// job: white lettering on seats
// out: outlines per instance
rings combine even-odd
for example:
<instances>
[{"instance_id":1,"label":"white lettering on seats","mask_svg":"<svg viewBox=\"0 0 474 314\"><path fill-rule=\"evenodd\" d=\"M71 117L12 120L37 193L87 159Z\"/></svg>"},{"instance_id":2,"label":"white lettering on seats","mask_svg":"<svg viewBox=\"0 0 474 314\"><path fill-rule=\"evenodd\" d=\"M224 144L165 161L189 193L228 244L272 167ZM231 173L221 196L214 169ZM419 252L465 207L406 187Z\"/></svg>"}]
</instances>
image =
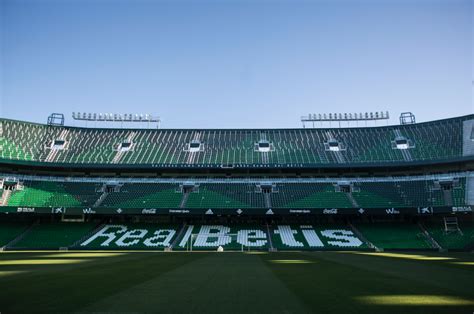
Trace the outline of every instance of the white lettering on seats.
<instances>
[{"instance_id":1,"label":"white lettering on seats","mask_svg":"<svg viewBox=\"0 0 474 314\"><path fill-rule=\"evenodd\" d=\"M323 236L332 239L343 240L345 241L327 241L328 244L338 247L358 247L362 245L363 243L356 237L355 237L353 232L348 230L336 229L334 230L322 230L321 233Z\"/></svg>"},{"instance_id":2,"label":"white lettering on seats","mask_svg":"<svg viewBox=\"0 0 474 314\"><path fill-rule=\"evenodd\" d=\"M316 231L312 229L304 229L302 228L301 230L305 239L310 247L324 247L324 245L316 233Z\"/></svg>"},{"instance_id":3,"label":"white lettering on seats","mask_svg":"<svg viewBox=\"0 0 474 314\"><path fill-rule=\"evenodd\" d=\"M187 229L184 236L183 237L179 245L179 246L184 248L188 242L192 234L194 227L193 225L189 225L188 227L187 225Z\"/></svg>"},{"instance_id":4,"label":"white lettering on seats","mask_svg":"<svg viewBox=\"0 0 474 314\"><path fill-rule=\"evenodd\" d=\"M127 231L127 227L123 225L105 225L102 229L91 237L81 244L81 246L86 246L95 240L102 237L108 238L100 245L103 246L109 246L110 243L116 238L118 234L124 233ZM106 232L110 229L119 229L112 232Z\"/></svg>"},{"instance_id":5,"label":"white lettering on seats","mask_svg":"<svg viewBox=\"0 0 474 314\"><path fill-rule=\"evenodd\" d=\"M214 247L223 246L227 245L231 243L231 238L228 234L231 228L220 225L203 225L200 230L198 234L194 243L194 247Z\"/></svg>"},{"instance_id":6,"label":"white lettering on seats","mask_svg":"<svg viewBox=\"0 0 474 314\"><path fill-rule=\"evenodd\" d=\"M158 230L153 233L155 235L152 237L148 238L143 242L145 246L152 247L158 247L160 246L169 247L170 245L171 240L176 233L176 231L172 229L161 229L163 230Z\"/></svg>"},{"instance_id":7,"label":"white lettering on seats","mask_svg":"<svg viewBox=\"0 0 474 314\"><path fill-rule=\"evenodd\" d=\"M136 244L139 243L139 239L143 238L148 232L148 230L144 229L134 229L129 231L128 231L120 238L115 242L117 246L131 246ZM134 240L127 242L124 241L128 239L134 239Z\"/></svg>"},{"instance_id":8,"label":"white lettering on seats","mask_svg":"<svg viewBox=\"0 0 474 314\"><path fill-rule=\"evenodd\" d=\"M285 245L292 247L304 247L303 243L296 240L294 236L294 234L298 234L296 230L292 230L290 226L286 225L279 225L277 226L278 230L275 230L275 233L279 234L281 238L282 243Z\"/></svg>"},{"instance_id":9,"label":"white lettering on seats","mask_svg":"<svg viewBox=\"0 0 474 314\"><path fill-rule=\"evenodd\" d=\"M261 230L239 230L237 234L237 241L238 243L248 247L258 247L265 246L267 242L266 237L266 233Z\"/></svg>"}]
</instances>

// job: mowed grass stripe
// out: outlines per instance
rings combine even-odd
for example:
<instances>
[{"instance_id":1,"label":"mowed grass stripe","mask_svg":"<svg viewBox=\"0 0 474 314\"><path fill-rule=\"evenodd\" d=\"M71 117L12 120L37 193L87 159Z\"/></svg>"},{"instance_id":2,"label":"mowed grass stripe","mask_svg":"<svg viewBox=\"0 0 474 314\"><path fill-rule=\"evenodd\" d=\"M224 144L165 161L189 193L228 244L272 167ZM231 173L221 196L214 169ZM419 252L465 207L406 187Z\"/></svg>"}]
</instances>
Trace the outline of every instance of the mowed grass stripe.
<instances>
[{"instance_id":1,"label":"mowed grass stripe","mask_svg":"<svg viewBox=\"0 0 474 314\"><path fill-rule=\"evenodd\" d=\"M207 253L205 257L181 266L141 284L130 288L93 304L82 309L82 311L91 312L110 311L114 312L127 311L133 312L186 313L308 313L309 309L305 308L302 302L278 280L257 255L225 252L227 253Z\"/></svg>"},{"instance_id":2,"label":"mowed grass stripe","mask_svg":"<svg viewBox=\"0 0 474 314\"><path fill-rule=\"evenodd\" d=\"M128 253L108 256L102 252L95 257L88 253L71 254L70 259L83 259L88 261L76 264L1 265L0 271L3 275L0 281L0 313L4 313L108 312L213 313L390 313L472 313L474 309L474 271L471 265L452 265L453 261L472 263L473 254L433 253L422 253L431 256L446 256L454 259L442 260L419 260L397 257L365 255L342 252L286 252L250 254L237 252L163 253ZM68 260L68 253L51 253L38 252L0 254L0 261L31 260Z\"/></svg>"},{"instance_id":3,"label":"mowed grass stripe","mask_svg":"<svg viewBox=\"0 0 474 314\"><path fill-rule=\"evenodd\" d=\"M1 271L29 271L21 274L2 277L0 284L0 313L26 313L37 312L46 313L71 312L114 294L149 280L175 268L203 257L204 256L200 254L138 253L111 257L101 257L79 264L51 265L23 265L14 267L10 266L0 267ZM16 255L17 259L36 259L38 254L23 254ZM15 256L10 253L7 260L12 260Z\"/></svg>"},{"instance_id":4,"label":"mowed grass stripe","mask_svg":"<svg viewBox=\"0 0 474 314\"><path fill-rule=\"evenodd\" d=\"M335 263L347 265L356 268L395 277L404 280L414 282L429 286L436 286L446 292L463 295L467 297L474 297L474 268L461 265L453 265L452 260L465 261L474 260L474 255L467 253L449 253L449 255L436 253L423 253L422 256L433 257L448 257L453 258L448 260L425 260L394 258L383 256L356 254L349 252L311 252L305 254ZM419 256L421 253L405 253L408 255Z\"/></svg>"},{"instance_id":5,"label":"mowed grass stripe","mask_svg":"<svg viewBox=\"0 0 474 314\"><path fill-rule=\"evenodd\" d=\"M460 302L462 305L452 304L445 306L441 305L433 306L411 302L399 306L392 304L381 304L381 302L367 302L378 299L373 297L385 297L405 295L426 298L426 296L439 296L454 299L461 299L465 301L473 300L472 272L466 280L472 282L467 286L462 286L451 281L444 283L448 286L433 285L429 282L416 280L416 271L423 267L418 260L417 268L409 268L415 264L403 267L397 264L406 262L397 259L389 260L371 256L358 256L359 260L355 264L346 254L330 252L306 253L308 252L294 253L279 252L274 254L260 256L277 277L314 312L321 313L463 313L471 313L474 309L470 302ZM439 271L445 271L452 276L459 277L457 272L462 270L453 268L449 269L443 268ZM436 279L437 275L436 270L430 268L431 277ZM306 261L305 263L290 263L289 260ZM383 269L396 269L396 272L384 272ZM275 260L285 260L287 263L275 263ZM457 285L458 289L452 289L451 284ZM375 259L380 259L380 264ZM448 277L443 275L443 280ZM464 271L461 275L467 275ZM411 276L406 274L411 272ZM436 297L431 298L436 301Z\"/></svg>"}]
</instances>

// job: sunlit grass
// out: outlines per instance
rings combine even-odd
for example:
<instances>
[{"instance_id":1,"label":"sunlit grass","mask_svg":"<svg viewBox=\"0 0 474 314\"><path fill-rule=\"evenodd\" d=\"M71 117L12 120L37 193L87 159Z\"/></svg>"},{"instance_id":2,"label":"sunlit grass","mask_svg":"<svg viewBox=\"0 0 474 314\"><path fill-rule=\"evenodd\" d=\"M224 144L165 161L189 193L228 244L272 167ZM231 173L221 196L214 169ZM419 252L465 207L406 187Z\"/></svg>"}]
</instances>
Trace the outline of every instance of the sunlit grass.
<instances>
[{"instance_id":1,"label":"sunlit grass","mask_svg":"<svg viewBox=\"0 0 474 314\"><path fill-rule=\"evenodd\" d=\"M28 272L29 271L0 271L0 277L2 277L14 275L20 274Z\"/></svg>"},{"instance_id":2,"label":"sunlit grass","mask_svg":"<svg viewBox=\"0 0 474 314\"><path fill-rule=\"evenodd\" d=\"M445 260L452 260L457 258L449 257L435 256L431 256L412 254L393 253L379 252L344 252L347 253L360 255L373 256L377 256L386 257L416 260L438 261Z\"/></svg>"},{"instance_id":3,"label":"sunlit grass","mask_svg":"<svg viewBox=\"0 0 474 314\"><path fill-rule=\"evenodd\" d=\"M451 264L462 265L474 266L474 262L473 261L469 261L467 262L451 262Z\"/></svg>"},{"instance_id":4,"label":"sunlit grass","mask_svg":"<svg viewBox=\"0 0 474 314\"><path fill-rule=\"evenodd\" d=\"M313 261L297 259L293 260L268 260L272 263L279 264L309 264L314 263Z\"/></svg>"},{"instance_id":5,"label":"sunlit grass","mask_svg":"<svg viewBox=\"0 0 474 314\"><path fill-rule=\"evenodd\" d=\"M260 255L269 254L268 252L256 251L251 251L249 252L244 252L245 254Z\"/></svg>"},{"instance_id":6,"label":"sunlit grass","mask_svg":"<svg viewBox=\"0 0 474 314\"><path fill-rule=\"evenodd\" d=\"M170 253L163 250L73 250L61 251L63 252L56 250L9 250L7 251L0 251L0 254L10 254L39 253L43 254L44 253L62 253L66 254L73 253L132 253L130 252L139 253ZM183 252L181 251L170 251L173 252Z\"/></svg>"},{"instance_id":7,"label":"sunlit grass","mask_svg":"<svg viewBox=\"0 0 474 314\"><path fill-rule=\"evenodd\" d=\"M13 250L10 250L6 251L0 251L0 254L21 254L30 253L28 254L35 253L58 253L58 250L17 250L19 251Z\"/></svg>"},{"instance_id":8,"label":"sunlit grass","mask_svg":"<svg viewBox=\"0 0 474 314\"><path fill-rule=\"evenodd\" d=\"M97 257L113 257L125 255L128 253L112 253L108 252L100 253L101 252L93 253L76 253L70 252L72 253L59 253L55 254L41 255L37 257L44 257L49 258L47 257L54 258L71 258L90 257L92 258Z\"/></svg>"},{"instance_id":9,"label":"sunlit grass","mask_svg":"<svg viewBox=\"0 0 474 314\"><path fill-rule=\"evenodd\" d=\"M73 264L80 263L88 261L92 261L89 259L26 259L22 260L4 260L0 261L0 266L24 265L44 265L65 264Z\"/></svg>"},{"instance_id":10,"label":"sunlit grass","mask_svg":"<svg viewBox=\"0 0 474 314\"><path fill-rule=\"evenodd\" d=\"M453 306L470 305L474 305L474 301L453 296L439 295L372 295L368 296L355 297L355 299L362 303L378 305L401 306Z\"/></svg>"}]
</instances>

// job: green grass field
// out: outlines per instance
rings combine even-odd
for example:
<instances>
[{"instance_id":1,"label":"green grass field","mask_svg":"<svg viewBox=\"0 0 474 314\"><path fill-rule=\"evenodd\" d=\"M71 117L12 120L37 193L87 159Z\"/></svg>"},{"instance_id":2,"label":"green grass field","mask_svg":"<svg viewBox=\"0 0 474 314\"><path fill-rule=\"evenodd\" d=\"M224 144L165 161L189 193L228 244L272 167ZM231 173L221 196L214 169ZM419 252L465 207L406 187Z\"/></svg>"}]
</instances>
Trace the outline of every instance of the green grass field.
<instances>
[{"instance_id":1,"label":"green grass field","mask_svg":"<svg viewBox=\"0 0 474 314\"><path fill-rule=\"evenodd\" d=\"M85 313L90 312L151 313L402 313L474 313L474 255L466 253L390 253L338 252L289 252L269 253L213 252L175 253L153 252L68 252L2 252L0 256L0 314L42 312L46 313L65 312Z\"/></svg>"}]
</instances>

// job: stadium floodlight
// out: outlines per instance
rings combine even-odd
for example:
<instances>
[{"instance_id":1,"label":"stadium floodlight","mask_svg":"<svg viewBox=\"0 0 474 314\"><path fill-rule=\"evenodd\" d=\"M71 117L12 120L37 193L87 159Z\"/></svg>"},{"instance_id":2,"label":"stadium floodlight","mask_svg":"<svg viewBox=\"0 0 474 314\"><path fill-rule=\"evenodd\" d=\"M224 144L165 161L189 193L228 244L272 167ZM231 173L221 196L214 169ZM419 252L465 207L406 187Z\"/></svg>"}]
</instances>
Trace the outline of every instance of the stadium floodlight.
<instances>
[{"instance_id":1,"label":"stadium floodlight","mask_svg":"<svg viewBox=\"0 0 474 314\"><path fill-rule=\"evenodd\" d=\"M155 116L151 114L132 114L128 113L124 114L112 113L87 113L73 112L71 117L75 120L90 121L99 121L122 122L155 122L159 123L161 121L159 116Z\"/></svg>"},{"instance_id":2,"label":"stadium floodlight","mask_svg":"<svg viewBox=\"0 0 474 314\"><path fill-rule=\"evenodd\" d=\"M403 112L402 114L401 112L400 118L399 116L401 126L402 125L410 124L414 124L416 123L416 119L414 114L410 112Z\"/></svg>"},{"instance_id":3,"label":"stadium floodlight","mask_svg":"<svg viewBox=\"0 0 474 314\"><path fill-rule=\"evenodd\" d=\"M308 116L301 116L301 122L326 122L357 121L367 121L384 120L388 120L390 117L389 112L378 111L376 112L372 112L358 113L360 114L354 113L340 113L308 114Z\"/></svg>"},{"instance_id":4,"label":"stadium floodlight","mask_svg":"<svg viewBox=\"0 0 474 314\"><path fill-rule=\"evenodd\" d=\"M48 115L47 124L47 125L52 126L63 126L64 124L65 119L64 118L64 114L60 113L52 113L49 117ZM73 112L73 116L74 118L74 114Z\"/></svg>"}]
</instances>

